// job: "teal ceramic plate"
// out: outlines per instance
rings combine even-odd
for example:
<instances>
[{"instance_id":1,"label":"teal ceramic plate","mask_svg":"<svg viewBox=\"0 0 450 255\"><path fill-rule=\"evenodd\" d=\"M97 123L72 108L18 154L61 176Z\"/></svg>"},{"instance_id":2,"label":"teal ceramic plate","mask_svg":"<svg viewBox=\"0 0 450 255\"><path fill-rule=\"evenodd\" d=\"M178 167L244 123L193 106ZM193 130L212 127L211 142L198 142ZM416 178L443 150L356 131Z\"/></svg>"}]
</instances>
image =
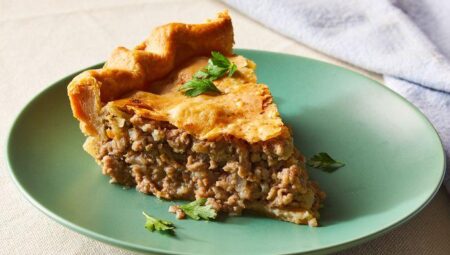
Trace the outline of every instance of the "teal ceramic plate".
<instances>
[{"instance_id":1,"label":"teal ceramic plate","mask_svg":"<svg viewBox=\"0 0 450 255\"><path fill-rule=\"evenodd\" d=\"M175 254L285 254L315 252L322 253L340 250L368 240L397 226L411 217L423 208L435 194L442 180L445 162L441 143L433 127L417 109L393 92L376 82L346 69L309 59L288 55L252 50L239 50L236 52L256 61L258 66L257 73L261 82L269 85L284 120L293 129L296 145L308 156L321 151L325 151L346 163L346 167L330 174L310 169L310 174L328 194L321 216L321 227L313 228L250 215L231 217L215 222L177 221L166 209L174 202L167 202L110 184L92 158L82 150L83 137L71 113L65 87L75 74L58 81L32 100L18 117L11 130L7 151L12 175L20 189L33 204L56 221L90 237L119 246L140 251ZM174 221L177 227L175 237L145 230L142 211L146 211L157 217Z\"/></svg>"}]
</instances>

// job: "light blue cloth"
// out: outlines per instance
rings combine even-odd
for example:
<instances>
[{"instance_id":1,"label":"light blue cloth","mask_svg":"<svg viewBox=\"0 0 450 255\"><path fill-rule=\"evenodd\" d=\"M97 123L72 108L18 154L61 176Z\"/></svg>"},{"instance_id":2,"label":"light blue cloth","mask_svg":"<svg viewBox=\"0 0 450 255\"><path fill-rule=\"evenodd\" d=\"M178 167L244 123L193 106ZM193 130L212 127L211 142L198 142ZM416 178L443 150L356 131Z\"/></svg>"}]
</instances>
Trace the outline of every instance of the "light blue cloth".
<instances>
[{"instance_id":1,"label":"light blue cloth","mask_svg":"<svg viewBox=\"0 0 450 255\"><path fill-rule=\"evenodd\" d=\"M429 0L273 0L224 0L227 4L272 29L311 47L349 63L384 75L386 85L406 98L420 109L433 124L438 131L445 147L448 163L450 155L450 1ZM450 166L448 166L444 183L450 193Z\"/></svg>"}]
</instances>

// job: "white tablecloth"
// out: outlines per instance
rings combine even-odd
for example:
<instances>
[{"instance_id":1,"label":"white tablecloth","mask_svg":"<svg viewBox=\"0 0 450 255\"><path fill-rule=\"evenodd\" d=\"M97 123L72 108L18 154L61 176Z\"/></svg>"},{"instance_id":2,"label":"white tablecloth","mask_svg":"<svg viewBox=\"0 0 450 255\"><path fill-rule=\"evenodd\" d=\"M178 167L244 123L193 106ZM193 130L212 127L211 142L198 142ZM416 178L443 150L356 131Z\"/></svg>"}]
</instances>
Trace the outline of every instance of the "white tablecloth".
<instances>
[{"instance_id":1,"label":"white tablecloth","mask_svg":"<svg viewBox=\"0 0 450 255\"><path fill-rule=\"evenodd\" d=\"M75 71L105 60L113 48L119 45L131 47L143 40L154 26L172 21L199 22L214 16L216 12L226 8L222 3L211 1L154 0L150 1L90 1L86 0L70 1L40 1L26 0L16 1L0 0L0 140L2 144L0 163L0 254L135 254L88 238L54 222L36 209L21 195L8 174L4 149L9 128L16 115L33 96L55 81ZM377 239L343 252L343 254L450 254L450 200L442 188L431 203L418 215L404 225ZM231 10L234 22L236 47L283 52L311 57L342 65L346 65L323 55L267 29L245 17ZM380 81L380 76L363 71L358 70Z\"/></svg>"}]
</instances>

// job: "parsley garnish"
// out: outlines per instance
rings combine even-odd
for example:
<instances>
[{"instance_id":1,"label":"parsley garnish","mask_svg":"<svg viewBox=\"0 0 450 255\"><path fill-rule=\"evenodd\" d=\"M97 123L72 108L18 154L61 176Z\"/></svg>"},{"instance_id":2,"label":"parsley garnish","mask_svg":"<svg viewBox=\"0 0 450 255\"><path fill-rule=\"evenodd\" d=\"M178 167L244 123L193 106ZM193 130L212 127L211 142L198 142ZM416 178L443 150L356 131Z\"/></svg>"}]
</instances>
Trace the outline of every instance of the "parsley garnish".
<instances>
[{"instance_id":1,"label":"parsley garnish","mask_svg":"<svg viewBox=\"0 0 450 255\"><path fill-rule=\"evenodd\" d=\"M206 201L206 198L202 198L187 204L179 206L180 209L187 215L193 219L196 220L204 219L205 220L214 219L217 215L216 211L210 206L212 205L205 205Z\"/></svg>"},{"instance_id":2,"label":"parsley garnish","mask_svg":"<svg viewBox=\"0 0 450 255\"><path fill-rule=\"evenodd\" d=\"M228 76L229 77L230 77L234 74L237 69L237 66L233 63L230 67L229 69Z\"/></svg>"},{"instance_id":3,"label":"parsley garnish","mask_svg":"<svg viewBox=\"0 0 450 255\"><path fill-rule=\"evenodd\" d=\"M324 152L321 152L313 156L306 162L308 166L320 169L330 173L344 166L345 166L345 164L341 162L335 160L328 154Z\"/></svg>"},{"instance_id":4,"label":"parsley garnish","mask_svg":"<svg viewBox=\"0 0 450 255\"><path fill-rule=\"evenodd\" d=\"M211 80L207 79L201 79L195 78L185 83L180 87L180 91L184 92L185 95L192 97L198 96L198 95L209 92L216 93L220 93L220 91L214 84Z\"/></svg>"},{"instance_id":5,"label":"parsley garnish","mask_svg":"<svg viewBox=\"0 0 450 255\"><path fill-rule=\"evenodd\" d=\"M219 78L223 75L228 71L228 76L231 77L237 69L237 66L233 63L228 60L225 56L218 52L214 51L212 52L211 53L212 57L208 62L207 70L208 69L216 69L217 74L217 78ZM218 70L222 70L219 73Z\"/></svg>"},{"instance_id":6,"label":"parsley garnish","mask_svg":"<svg viewBox=\"0 0 450 255\"><path fill-rule=\"evenodd\" d=\"M228 77L231 77L237 69L237 66L226 58L225 56L218 52L212 50L211 57L208 61L208 65L194 74L191 80L183 84L179 89L181 91L187 96L193 97L205 93L216 93L221 94L220 90L214 85L213 81L218 79L222 77L228 73Z\"/></svg>"},{"instance_id":7,"label":"parsley garnish","mask_svg":"<svg viewBox=\"0 0 450 255\"><path fill-rule=\"evenodd\" d=\"M175 227L172 222L167 221L163 220L157 219L149 215L144 212L142 212L146 219L145 228L153 232L154 231L172 231Z\"/></svg>"}]
</instances>

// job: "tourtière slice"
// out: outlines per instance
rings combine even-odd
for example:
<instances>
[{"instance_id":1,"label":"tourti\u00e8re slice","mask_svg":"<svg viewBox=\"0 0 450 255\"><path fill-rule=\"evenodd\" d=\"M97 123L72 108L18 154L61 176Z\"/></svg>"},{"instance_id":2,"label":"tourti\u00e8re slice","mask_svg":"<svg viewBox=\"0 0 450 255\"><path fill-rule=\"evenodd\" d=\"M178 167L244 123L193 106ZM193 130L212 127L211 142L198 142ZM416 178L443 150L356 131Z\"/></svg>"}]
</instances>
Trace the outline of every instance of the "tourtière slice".
<instances>
[{"instance_id":1,"label":"tourti\u00e8re slice","mask_svg":"<svg viewBox=\"0 0 450 255\"><path fill-rule=\"evenodd\" d=\"M193 200L204 197L216 211L238 216L244 210L254 210L285 221L316 226L319 215L318 209L325 195L309 177L304 165L304 158L294 146L290 131L283 122L267 86L256 82L255 63L244 57L233 54L233 30L231 20L227 12L221 12L218 17L203 24L193 25L174 23L155 28L147 40L131 50L121 47L115 50L102 68L83 72L74 78L67 88L73 113L80 122L81 129L87 137L84 148L102 168L103 174L110 176L112 182L127 186L136 186L137 190L168 200L177 199ZM186 96L179 90L180 86L190 80L194 74L205 66L212 51L220 52L237 65L237 70L231 77L225 76L214 81L214 85L220 90L221 94L203 94L193 97Z\"/></svg>"}]
</instances>

